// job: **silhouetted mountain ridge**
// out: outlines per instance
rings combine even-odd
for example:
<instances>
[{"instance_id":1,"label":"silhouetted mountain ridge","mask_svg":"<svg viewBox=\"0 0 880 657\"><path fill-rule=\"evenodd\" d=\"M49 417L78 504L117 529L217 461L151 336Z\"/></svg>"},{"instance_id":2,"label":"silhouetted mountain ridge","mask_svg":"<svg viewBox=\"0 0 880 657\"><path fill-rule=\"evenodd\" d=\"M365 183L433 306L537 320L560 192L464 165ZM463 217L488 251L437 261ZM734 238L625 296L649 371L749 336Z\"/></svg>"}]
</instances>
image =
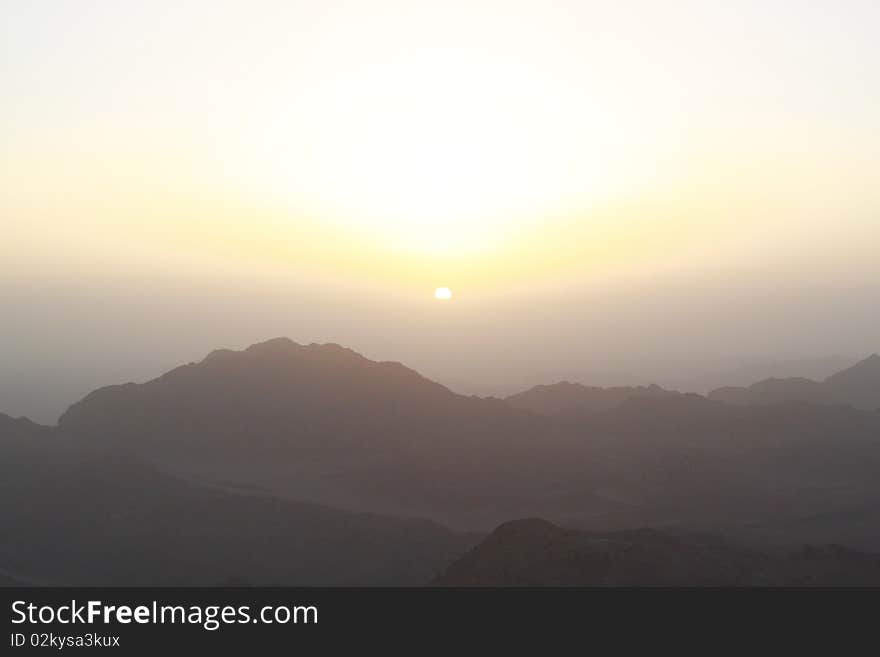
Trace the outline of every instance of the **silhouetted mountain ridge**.
<instances>
[{"instance_id":1,"label":"silhouetted mountain ridge","mask_svg":"<svg viewBox=\"0 0 880 657\"><path fill-rule=\"evenodd\" d=\"M781 569L791 565L694 537L696 531L731 535L755 543L832 542L880 550L880 412L794 400L762 405L737 405L651 386L602 389L567 383L537 387L506 400L460 396L399 363L373 361L341 345L301 345L282 337L238 351L219 350L146 383L103 387L72 406L55 429L0 415L0 436L5 454L0 469L0 505L12 538L0 546L0 576L16 581L166 583L412 583L425 580L471 538L413 516L479 530L513 517L539 516L573 527L590 527L588 570L549 570L558 581L586 582L583 572L600 573L609 582L663 582L667 572L687 582L739 582L730 572L756 574L753 560ZM527 544L549 545L547 554L574 549L581 569L582 533L561 534L541 523L508 528L493 539L522 547L507 531L525 533ZM876 367L876 357L825 384L840 390L866 389ZM597 546L610 546L621 569L602 571L607 560ZM99 540L74 528L107 526ZM51 537L69 534L77 538L62 546Z\"/></svg>"},{"instance_id":2,"label":"silhouetted mountain ridge","mask_svg":"<svg viewBox=\"0 0 880 657\"><path fill-rule=\"evenodd\" d=\"M480 530L512 517L533 516L609 530L637 526L674 526L746 533L758 540L840 541L858 546L880 547L880 526L862 521L880 509L880 413L798 402L760 406L739 406L654 386L604 389L568 384L535 388L513 401L460 396L397 363L377 363L339 345L302 345L280 338L239 351L221 350L142 385L115 386L97 391L69 409L61 424L61 434L108 452L127 452L181 478L200 483L227 482L241 489L259 489L285 498L359 511L432 518L450 526ZM515 407L524 399L534 401L528 409Z\"/></svg>"},{"instance_id":3,"label":"silhouetted mountain ridge","mask_svg":"<svg viewBox=\"0 0 880 657\"><path fill-rule=\"evenodd\" d=\"M514 407L550 416L573 416L613 409L632 399L647 398L669 399L681 393L666 390L656 385L632 387L623 387L601 388L563 381L555 384L536 386L526 391L509 396L505 400Z\"/></svg>"},{"instance_id":4,"label":"silhouetted mountain ridge","mask_svg":"<svg viewBox=\"0 0 880 657\"><path fill-rule=\"evenodd\" d=\"M816 520L791 524L793 540L851 540L860 545L880 545L880 527L862 524L845 533L829 519L880 507L880 414L835 406L781 404L763 407L734 406L698 395L668 391L656 386L602 389L572 384L538 387L509 401L459 396L398 363L377 363L339 345L301 345L279 338L240 351L218 350L201 362L180 367L146 384L102 388L71 407L61 423L62 433L105 450L127 452L194 482L225 481L297 500L362 511L433 518L449 525L478 529L517 516L534 515L607 529L652 525L707 526L722 518L731 525L763 528L757 533L777 539L776 527L802 517Z\"/></svg>"},{"instance_id":5,"label":"silhouetted mountain ridge","mask_svg":"<svg viewBox=\"0 0 880 657\"><path fill-rule=\"evenodd\" d=\"M504 463L532 448L535 440L554 431L530 414L513 409L501 400L461 396L396 362L375 362L339 345L301 345L284 338L254 345L242 351L217 350L200 362L179 367L150 382L100 388L72 406L59 422L63 432L106 447L128 451L182 475L210 481L225 480L259 485L289 497L349 508L444 518L444 507L464 508L477 489L486 490L485 474L467 454L470 449L496 462L498 491L481 503L492 510L504 500L516 498L517 479L504 476L515 465ZM536 468L546 457L534 455Z\"/></svg>"},{"instance_id":6,"label":"silhouetted mountain ridge","mask_svg":"<svg viewBox=\"0 0 880 657\"><path fill-rule=\"evenodd\" d=\"M821 382L803 378L770 378L747 387L722 387L709 393L710 398L727 403L739 405L762 405L791 402L795 401L829 405L834 404L843 404L869 410L880 409L880 355L874 354L849 368L830 376Z\"/></svg>"},{"instance_id":7,"label":"silhouetted mountain ridge","mask_svg":"<svg viewBox=\"0 0 880 657\"><path fill-rule=\"evenodd\" d=\"M326 404L329 398L338 411L344 412L348 405L454 402L461 397L397 362L374 362L347 348L334 344L300 345L287 338L278 338L254 345L242 351L214 350L202 361L181 366L145 384L127 384L100 388L69 408L58 423L62 426L76 424L83 416L79 409L109 402L148 404L156 401L189 404L203 402L214 395L234 392L238 400L249 394L249 402L263 401L267 406L282 399L287 404ZM176 396L183 393L190 395L182 399Z\"/></svg>"}]
</instances>

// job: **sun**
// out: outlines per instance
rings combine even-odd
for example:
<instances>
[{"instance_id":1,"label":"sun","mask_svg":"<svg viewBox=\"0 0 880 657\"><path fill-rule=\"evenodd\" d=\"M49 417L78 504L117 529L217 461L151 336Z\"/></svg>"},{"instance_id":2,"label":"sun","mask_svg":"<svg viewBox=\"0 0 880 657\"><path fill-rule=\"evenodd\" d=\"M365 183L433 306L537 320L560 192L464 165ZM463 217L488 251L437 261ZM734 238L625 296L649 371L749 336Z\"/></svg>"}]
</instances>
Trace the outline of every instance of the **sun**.
<instances>
[{"instance_id":1,"label":"sun","mask_svg":"<svg viewBox=\"0 0 880 657\"><path fill-rule=\"evenodd\" d=\"M434 295L435 299L440 300L447 301L452 298L453 294L450 288L446 287L439 287L435 289Z\"/></svg>"}]
</instances>

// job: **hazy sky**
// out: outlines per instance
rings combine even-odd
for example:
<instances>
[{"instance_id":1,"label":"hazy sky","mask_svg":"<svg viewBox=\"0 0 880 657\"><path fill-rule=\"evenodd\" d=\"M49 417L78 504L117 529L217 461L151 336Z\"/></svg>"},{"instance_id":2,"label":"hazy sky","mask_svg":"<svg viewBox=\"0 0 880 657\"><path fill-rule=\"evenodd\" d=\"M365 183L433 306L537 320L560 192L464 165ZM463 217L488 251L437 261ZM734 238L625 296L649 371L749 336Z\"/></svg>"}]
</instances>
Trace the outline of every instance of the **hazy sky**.
<instances>
[{"instance_id":1,"label":"hazy sky","mask_svg":"<svg viewBox=\"0 0 880 657\"><path fill-rule=\"evenodd\" d=\"M880 350L880 6L872 1L655 2L373 1L352 2L0 0L0 411L48 419L95 385L148 378L217 347L238 347L281 334L302 342L339 341L375 358L400 360L459 389L481 391L568 378L600 383L657 381L695 387L747 360L858 356ZM453 301L433 300L438 285L453 288Z\"/></svg>"}]
</instances>

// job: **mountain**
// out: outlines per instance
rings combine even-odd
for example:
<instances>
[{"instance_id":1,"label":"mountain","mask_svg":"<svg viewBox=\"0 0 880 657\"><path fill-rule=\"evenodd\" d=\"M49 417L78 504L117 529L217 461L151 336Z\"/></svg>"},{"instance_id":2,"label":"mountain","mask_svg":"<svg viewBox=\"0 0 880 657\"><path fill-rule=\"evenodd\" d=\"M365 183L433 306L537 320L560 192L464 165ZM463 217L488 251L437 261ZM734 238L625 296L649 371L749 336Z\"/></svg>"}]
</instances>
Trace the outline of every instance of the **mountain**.
<instances>
[{"instance_id":1,"label":"mountain","mask_svg":"<svg viewBox=\"0 0 880 657\"><path fill-rule=\"evenodd\" d=\"M473 542L471 536L454 533L430 521L345 512L316 505L277 499L258 490L241 491L193 484L169 475L125 454L93 450L51 429L0 415L0 447L5 455L0 465L0 514L4 528L0 548L0 584L121 585L215 585L230 581L259 585L415 585L425 582Z\"/></svg>"},{"instance_id":2,"label":"mountain","mask_svg":"<svg viewBox=\"0 0 880 657\"><path fill-rule=\"evenodd\" d=\"M35 423L26 417L14 418L0 413L0 436L3 436L7 450L6 456L8 461L9 454L15 454L18 450L31 448L36 441L46 440L54 436L53 428Z\"/></svg>"},{"instance_id":3,"label":"mountain","mask_svg":"<svg viewBox=\"0 0 880 657\"><path fill-rule=\"evenodd\" d=\"M837 546L811 547L788 553L764 552L746 548L716 538L697 535L680 535L648 529L603 533L564 529L541 519L512 521L499 527L469 552L451 565L443 575L433 581L434 586L751 586L759 585L792 586L875 586L880 584L880 555L863 553Z\"/></svg>"},{"instance_id":4,"label":"mountain","mask_svg":"<svg viewBox=\"0 0 880 657\"><path fill-rule=\"evenodd\" d=\"M592 389L570 384L533 388L518 399L528 399L534 412L540 410L571 434L569 458L581 468L575 478L559 477L554 483L558 501L574 501L564 510L548 507L540 515L569 525L612 530L643 526L657 526L716 531L762 544L841 541L880 551L880 525L869 520L871 513L880 513L880 490L875 473L880 471L880 414L846 407L791 402L757 406L731 405L694 394L683 394L655 388ZM587 404L587 400L614 401L604 407Z\"/></svg>"},{"instance_id":5,"label":"mountain","mask_svg":"<svg viewBox=\"0 0 880 657\"><path fill-rule=\"evenodd\" d=\"M739 407L693 394L680 394L653 387L596 392L573 385L545 386L526 398L553 399L561 389L575 405L541 406L549 415L519 407L515 401L460 396L397 363L377 363L338 345L300 345L281 338L240 351L216 351L201 362L180 367L147 384L106 387L89 395L62 417L59 435L105 454L124 455L194 485L261 491L270 496L361 512L430 518L450 527L479 531L513 517L541 516L556 522L606 531L644 526L706 529L762 542L841 542L868 549L880 549L880 525L870 520L880 509L880 414L843 406L791 403ZM593 407L582 401L600 399Z\"/></svg>"},{"instance_id":6,"label":"mountain","mask_svg":"<svg viewBox=\"0 0 880 657\"><path fill-rule=\"evenodd\" d=\"M851 367L831 376L824 381L823 385L831 391L831 395L839 402L847 403L860 408L880 409L880 355L874 354Z\"/></svg>"},{"instance_id":7,"label":"mountain","mask_svg":"<svg viewBox=\"0 0 880 657\"><path fill-rule=\"evenodd\" d=\"M843 404L869 410L880 409L880 356L875 354L850 367L819 382L803 378L769 379L744 387L723 387L708 393L711 399L737 405L763 405L790 402L804 402L820 404Z\"/></svg>"},{"instance_id":8,"label":"mountain","mask_svg":"<svg viewBox=\"0 0 880 657\"><path fill-rule=\"evenodd\" d=\"M739 408L692 394L672 400L633 399L617 409L580 419L572 428L589 440L593 456L604 466L592 476L592 493L630 506L628 514L621 508L611 516L581 516L577 521L585 526L617 528L664 525L719 530L782 544L789 542L840 542L880 550L880 524L865 521L871 513L880 513L880 485L875 474L880 470L880 414L845 407L798 403ZM848 516L851 522L840 523L836 519Z\"/></svg>"},{"instance_id":9,"label":"mountain","mask_svg":"<svg viewBox=\"0 0 880 657\"><path fill-rule=\"evenodd\" d=\"M770 378L747 387L724 387L711 391L708 395L710 399L737 405L746 405L776 404L792 402L802 402L824 404L833 403L827 391L821 383L803 378L788 378L784 379Z\"/></svg>"},{"instance_id":10,"label":"mountain","mask_svg":"<svg viewBox=\"0 0 880 657\"><path fill-rule=\"evenodd\" d=\"M445 522L454 517L477 529L504 518L531 499L522 482L541 473L549 478L558 465L552 446L555 428L531 414L513 409L501 400L460 396L398 363L375 362L339 345L301 345L279 338L239 351L215 351L201 362L183 366L143 385L130 384L99 389L70 408L59 421L61 431L106 449L124 450L189 479L260 486L285 497L359 510L433 517ZM537 441L544 443L544 449L534 449Z\"/></svg>"},{"instance_id":11,"label":"mountain","mask_svg":"<svg viewBox=\"0 0 880 657\"><path fill-rule=\"evenodd\" d=\"M574 416L608 410L618 407L628 400L642 398L669 398L681 394L665 390L656 385L633 387L616 387L606 388L586 386L565 381L550 385L539 385L525 391L507 397L506 401L513 407L548 416Z\"/></svg>"},{"instance_id":12,"label":"mountain","mask_svg":"<svg viewBox=\"0 0 880 657\"><path fill-rule=\"evenodd\" d=\"M513 517L540 517L628 545L661 572L679 573L685 582L718 581L714 563L719 548L694 539L695 532L709 532L746 542L763 559L767 549L799 543L838 543L880 551L880 411L781 399L776 404L738 405L655 387L598 389L571 384L538 387L506 400L461 396L398 363L375 362L339 345L301 345L278 338L240 351L220 350L147 383L102 387L71 407L56 428L0 416L0 514L5 526L0 546L0 578L35 583L209 584L230 581L270 584L411 584L426 581L471 544L473 535L434 524L479 531ZM819 385L836 390L868 390L876 362L872 359ZM720 553L728 569L754 557L741 551ZM639 527L655 527L655 534L618 534ZM712 565L690 571L688 563Z\"/></svg>"}]
</instances>

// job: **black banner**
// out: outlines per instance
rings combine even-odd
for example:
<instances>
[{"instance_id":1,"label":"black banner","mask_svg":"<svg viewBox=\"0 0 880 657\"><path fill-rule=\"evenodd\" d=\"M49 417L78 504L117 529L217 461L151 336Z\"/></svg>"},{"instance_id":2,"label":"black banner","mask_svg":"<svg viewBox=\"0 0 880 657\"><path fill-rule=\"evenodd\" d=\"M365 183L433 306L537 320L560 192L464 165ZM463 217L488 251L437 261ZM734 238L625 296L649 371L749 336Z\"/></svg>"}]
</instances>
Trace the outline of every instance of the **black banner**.
<instances>
[{"instance_id":1,"label":"black banner","mask_svg":"<svg viewBox=\"0 0 880 657\"><path fill-rule=\"evenodd\" d=\"M439 646L467 655L474 640L489 641L497 647L576 641L587 647L599 640L621 646L684 646L710 636L715 644L760 641L763 646L772 635L785 644L827 632L823 640L853 639L871 627L879 592L872 589L765 589L761 590L679 589L426 589L238 588L187 589L167 588L11 588L1 589L5 620L4 653L99 650L108 654L172 654L299 649L341 652L354 646L401 650L411 654Z\"/></svg>"}]
</instances>

